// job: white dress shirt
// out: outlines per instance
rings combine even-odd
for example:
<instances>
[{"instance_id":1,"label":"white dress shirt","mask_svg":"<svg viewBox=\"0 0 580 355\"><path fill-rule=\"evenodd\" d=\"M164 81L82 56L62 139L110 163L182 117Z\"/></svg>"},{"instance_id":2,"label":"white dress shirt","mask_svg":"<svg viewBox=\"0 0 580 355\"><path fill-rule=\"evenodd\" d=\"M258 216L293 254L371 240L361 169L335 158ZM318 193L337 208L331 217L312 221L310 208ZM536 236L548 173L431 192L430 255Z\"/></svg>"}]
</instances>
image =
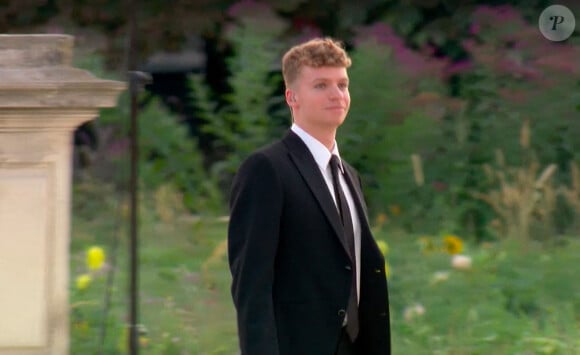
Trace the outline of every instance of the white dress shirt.
<instances>
[{"instance_id":1,"label":"white dress shirt","mask_svg":"<svg viewBox=\"0 0 580 355\"><path fill-rule=\"evenodd\" d=\"M339 181L345 195L351 215L353 225L355 242L355 251L357 291L357 300L360 300L360 250L361 230L360 221L353 198L352 194L343 176L344 172L336 141L331 152L323 144L300 127L295 123L291 126L291 130L299 136L306 145L314 158L321 172L330 193L336 205L336 198L333 185L331 168L329 163L333 154L339 157L342 174L339 174Z\"/></svg>"}]
</instances>

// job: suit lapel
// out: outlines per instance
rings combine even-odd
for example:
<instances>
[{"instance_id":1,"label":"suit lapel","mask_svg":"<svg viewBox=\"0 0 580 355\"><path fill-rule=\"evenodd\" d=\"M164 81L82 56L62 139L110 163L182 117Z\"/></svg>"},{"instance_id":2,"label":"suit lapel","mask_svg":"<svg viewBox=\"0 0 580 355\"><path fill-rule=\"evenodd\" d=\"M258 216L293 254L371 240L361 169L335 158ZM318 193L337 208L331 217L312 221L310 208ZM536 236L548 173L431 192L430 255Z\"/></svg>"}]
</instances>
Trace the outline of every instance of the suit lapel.
<instances>
[{"instance_id":1,"label":"suit lapel","mask_svg":"<svg viewBox=\"0 0 580 355\"><path fill-rule=\"evenodd\" d=\"M343 166L345 167L345 179L353 196L353 199L355 203L360 223L361 231L361 268L368 264L364 262L370 260L362 254L369 255L370 250L369 247L363 247L363 244L369 246L373 246L377 253L380 253L376 244L371 230L363 194L359 184L355 182L359 181L358 180L352 168L343 162ZM373 267L373 271L377 269Z\"/></svg>"},{"instance_id":2,"label":"suit lapel","mask_svg":"<svg viewBox=\"0 0 580 355\"><path fill-rule=\"evenodd\" d=\"M289 155L291 159L306 182L313 195L314 195L325 215L335 231L337 237L348 255L348 247L343 237L344 233L342 225L338 211L318 166L307 147L301 139L295 133L290 130L282 140L288 149Z\"/></svg>"},{"instance_id":3,"label":"suit lapel","mask_svg":"<svg viewBox=\"0 0 580 355\"><path fill-rule=\"evenodd\" d=\"M361 190L359 185L354 182L358 180L357 179L350 166L348 166L343 160L343 165L345 169L345 179L353 197L357 210L359 217L360 223L368 226L368 218L366 209L364 203L364 197Z\"/></svg>"}]
</instances>

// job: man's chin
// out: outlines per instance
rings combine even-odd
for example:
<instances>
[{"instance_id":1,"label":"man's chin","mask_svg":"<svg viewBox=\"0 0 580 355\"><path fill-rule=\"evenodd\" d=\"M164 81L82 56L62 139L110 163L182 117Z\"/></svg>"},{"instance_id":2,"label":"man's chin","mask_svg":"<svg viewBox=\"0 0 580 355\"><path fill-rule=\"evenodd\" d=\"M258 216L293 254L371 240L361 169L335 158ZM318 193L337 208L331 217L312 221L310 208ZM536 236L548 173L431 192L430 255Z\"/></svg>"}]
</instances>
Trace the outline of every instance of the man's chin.
<instances>
[{"instance_id":1,"label":"man's chin","mask_svg":"<svg viewBox=\"0 0 580 355\"><path fill-rule=\"evenodd\" d=\"M346 119L346 117L344 116L339 116L341 117L336 117L332 120L337 126L337 127L343 124Z\"/></svg>"}]
</instances>

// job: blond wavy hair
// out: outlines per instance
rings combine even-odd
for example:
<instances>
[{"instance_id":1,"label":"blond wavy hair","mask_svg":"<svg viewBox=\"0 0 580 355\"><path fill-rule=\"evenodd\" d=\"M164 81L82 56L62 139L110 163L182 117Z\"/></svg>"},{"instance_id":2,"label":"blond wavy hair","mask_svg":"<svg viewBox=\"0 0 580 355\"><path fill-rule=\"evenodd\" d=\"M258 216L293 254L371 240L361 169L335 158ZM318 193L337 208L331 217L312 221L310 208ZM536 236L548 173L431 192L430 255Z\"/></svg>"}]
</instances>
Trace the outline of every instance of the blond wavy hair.
<instances>
[{"instance_id":1,"label":"blond wavy hair","mask_svg":"<svg viewBox=\"0 0 580 355\"><path fill-rule=\"evenodd\" d=\"M315 38L301 44L292 47L285 53L282 59L282 71L284 80L286 87L292 85L299 75L302 67L307 66L314 68L325 67L340 67L349 68L352 62L345 50L343 43L328 37L323 38Z\"/></svg>"}]
</instances>

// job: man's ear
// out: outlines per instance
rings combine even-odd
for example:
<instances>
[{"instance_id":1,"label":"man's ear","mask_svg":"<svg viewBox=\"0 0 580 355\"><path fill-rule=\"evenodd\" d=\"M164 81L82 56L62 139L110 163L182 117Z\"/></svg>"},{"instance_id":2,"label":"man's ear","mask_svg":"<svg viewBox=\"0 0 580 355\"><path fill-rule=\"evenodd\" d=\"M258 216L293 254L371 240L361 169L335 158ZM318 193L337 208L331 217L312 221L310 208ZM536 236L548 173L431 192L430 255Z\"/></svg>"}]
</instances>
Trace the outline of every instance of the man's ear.
<instances>
[{"instance_id":1,"label":"man's ear","mask_svg":"<svg viewBox=\"0 0 580 355\"><path fill-rule=\"evenodd\" d=\"M285 93L286 100L288 105L292 107L297 103L297 99L296 95L293 90L289 89L287 89Z\"/></svg>"}]
</instances>

